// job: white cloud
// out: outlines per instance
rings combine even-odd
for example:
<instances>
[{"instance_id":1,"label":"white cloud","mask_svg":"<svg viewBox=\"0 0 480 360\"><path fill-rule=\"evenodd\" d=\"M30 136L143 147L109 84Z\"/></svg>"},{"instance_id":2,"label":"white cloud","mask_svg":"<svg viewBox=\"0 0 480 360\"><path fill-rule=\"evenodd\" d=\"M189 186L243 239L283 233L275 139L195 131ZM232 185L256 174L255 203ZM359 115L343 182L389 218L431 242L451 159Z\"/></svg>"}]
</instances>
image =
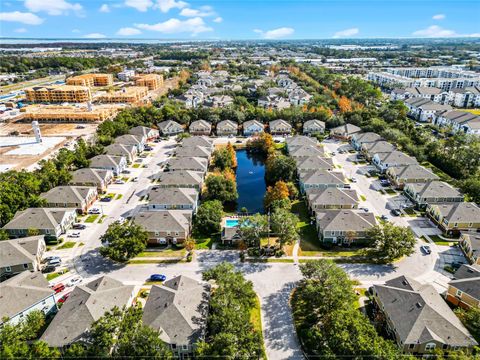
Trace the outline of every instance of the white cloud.
<instances>
[{"instance_id":1,"label":"white cloud","mask_svg":"<svg viewBox=\"0 0 480 360\"><path fill-rule=\"evenodd\" d=\"M165 34L184 33L191 33L192 35L196 35L200 33L205 32L213 31L213 29L205 24L204 20L200 17L196 17L185 20L181 20L174 18L172 18L164 22L159 23L150 25L151 24L135 24L135 26L141 29L160 32Z\"/></svg>"},{"instance_id":2,"label":"white cloud","mask_svg":"<svg viewBox=\"0 0 480 360\"><path fill-rule=\"evenodd\" d=\"M151 7L153 4L154 3L150 0L125 0L125 6L134 8L142 12L146 12L150 6Z\"/></svg>"},{"instance_id":3,"label":"white cloud","mask_svg":"<svg viewBox=\"0 0 480 360\"><path fill-rule=\"evenodd\" d=\"M83 38L92 39L97 39L106 38L106 35L105 35L101 33L89 33L91 34L87 34L83 36Z\"/></svg>"},{"instance_id":4,"label":"white cloud","mask_svg":"<svg viewBox=\"0 0 480 360\"><path fill-rule=\"evenodd\" d=\"M109 13L110 11L110 6L109 8L108 4L101 4L103 5L99 8L99 12L105 13Z\"/></svg>"},{"instance_id":5,"label":"white cloud","mask_svg":"<svg viewBox=\"0 0 480 360\"><path fill-rule=\"evenodd\" d=\"M287 27L283 27L279 28L266 31L264 31L260 29L255 29L253 30L254 32L259 34L265 39L279 39L287 37L293 34L295 30L293 28Z\"/></svg>"},{"instance_id":6,"label":"white cloud","mask_svg":"<svg viewBox=\"0 0 480 360\"><path fill-rule=\"evenodd\" d=\"M129 36L141 34L141 31L138 29L129 27L125 27L119 29L116 34L122 36Z\"/></svg>"},{"instance_id":7,"label":"white cloud","mask_svg":"<svg viewBox=\"0 0 480 360\"><path fill-rule=\"evenodd\" d=\"M338 31L334 33L333 38L341 38L350 37L358 34L359 33L359 29L357 28L351 28L339 31Z\"/></svg>"},{"instance_id":8,"label":"white cloud","mask_svg":"<svg viewBox=\"0 0 480 360\"><path fill-rule=\"evenodd\" d=\"M213 16L216 14L210 6L204 6L199 9L185 8L182 9L180 13L181 16L190 17L206 17Z\"/></svg>"},{"instance_id":9,"label":"white cloud","mask_svg":"<svg viewBox=\"0 0 480 360\"><path fill-rule=\"evenodd\" d=\"M217 18L213 19L213 22L218 23L219 23L223 22L223 18L219 16L220 17L215 17Z\"/></svg>"},{"instance_id":10,"label":"white cloud","mask_svg":"<svg viewBox=\"0 0 480 360\"><path fill-rule=\"evenodd\" d=\"M78 3L70 3L64 0L25 0L24 4L27 9L34 12L46 12L47 14L55 16L68 14L69 11L73 11L78 15L82 15L83 7Z\"/></svg>"},{"instance_id":11,"label":"white cloud","mask_svg":"<svg viewBox=\"0 0 480 360\"><path fill-rule=\"evenodd\" d=\"M79 33L82 32L78 29L74 29L73 28L72 33Z\"/></svg>"},{"instance_id":12,"label":"white cloud","mask_svg":"<svg viewBox=\"0 0 480 360\"><path fill-rule=\"evenodd\" d=\"M25 28L18 28L14 30L14 32L19 33L26 33L27 31L27 29Z\"/></svg>"},{"instance_id":13,"label":"white cloud","mask_svg":"<svg viewBox=\"0 0 480 360\"><path fill-rule=\"evenodd\" d=\"M432 19L437 20L442 20L446 18L446 15L444 14L437 14L433 16Z\"/></svg>"},{"instance_id":14,"label":"white cloud","mask_svg":"<svg viewBox=\"0 0 480 360\"><path fill-rule=\"evenodd\" d=\"M414 36L421 37L454 37L459 35L455 32L455 31L442 28L442 27L435 25L433 25L429 27L428 28L415 31L412 35Z\"/></svg>"},{"instance_id":15,"label":"white cloud","mask_svg":"<svg viewBox=\"0 0 480 360\"><path fill-rule=\"evenodd\" d=\"M41 18L36 15L31 13L25 12L13 11L15 12L1 12L0 15L0 21L15 22L17 22L29 25L38 25L43 23L44 19Z\"/></svg>"},{"instance_id":16,"label":"white cloud","mask_svg":"<svg viewBox=\"0 0 480 360\"><path fill-rule=\"evenodd\" d=\"M157 0L155 7L156 8L160 9L161 12L166 13L170 11L171 9L175 8L182 9L188 6L189 4L183 1L179 0L180 1L172 0Z\"/></svg>"}]
</instances>

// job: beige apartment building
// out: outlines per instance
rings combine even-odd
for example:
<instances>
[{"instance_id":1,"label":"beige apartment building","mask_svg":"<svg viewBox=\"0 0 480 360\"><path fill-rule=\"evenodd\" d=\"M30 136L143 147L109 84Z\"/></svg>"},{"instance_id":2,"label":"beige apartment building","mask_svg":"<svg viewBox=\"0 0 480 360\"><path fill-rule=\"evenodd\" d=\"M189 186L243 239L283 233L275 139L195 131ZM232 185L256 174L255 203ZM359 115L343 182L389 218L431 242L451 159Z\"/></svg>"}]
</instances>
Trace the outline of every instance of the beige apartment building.
<instances>
[{"instance_id":1,"label":"beige apartment building","mask_svg":"<svg viewBox=\"0 0 480 360\"><path fill-rule=\"evenodd\" d=\"M137 86L145 86L150 90L156 90L162 86L163 84L163 77L162 75L154 74L141 74L134 77L136 87Z\"/></svg>"},{"instance_id":2,"label":"beige apartment building","mask_svg":"<svg viewBox=\"0 0 480 360\"><path fill-rule=\"evenodd\" d=\"M85 86L65 85L57 85L53 86L39 86L25 89L26 98L27 102L46 103L54 102L55 103L69 102L78 103L91 101L92 98L91 93L89 88Z\"/></svg>"},{"instance_id":3,"label":"beige apartment building","mask_svg":"<svg viewBox=\"0 0 480 360\"><path fill-rule=\"evenodd\" d=\"M50 122L69 123L101 122L110 119L116 115L119 109L120 108L110 105L108 106L97 106L93 108L70 106L30 106L24 109L23 120L28 121Z\"/></svg>"},{"instance_id":4,"label":"beige apartment building","mask_svg":"<svg viewBox=\"0 0 480 360\"><path fill-rule=\"evenodd\" d=\"M98 97L98 101L104 103L128 103L133 104L141 102L145 96L147 96L148 92L148 88L144 86L133 86L131 87L127 87L115 92L107 93Z\"/></svg>"},{"instance_id":5,"label":"beige apartment building","mask_svg":"<svg viewBox=\"0 0 480 360\"><path fill-rule=\"evenodd\" d=\"M111 74L89 73L91 74L85 74L72 77L67 79L67 85L75 85L79 86L98 87L109 86L113 85L113 75Z\"/></svg>"}]
</instances>

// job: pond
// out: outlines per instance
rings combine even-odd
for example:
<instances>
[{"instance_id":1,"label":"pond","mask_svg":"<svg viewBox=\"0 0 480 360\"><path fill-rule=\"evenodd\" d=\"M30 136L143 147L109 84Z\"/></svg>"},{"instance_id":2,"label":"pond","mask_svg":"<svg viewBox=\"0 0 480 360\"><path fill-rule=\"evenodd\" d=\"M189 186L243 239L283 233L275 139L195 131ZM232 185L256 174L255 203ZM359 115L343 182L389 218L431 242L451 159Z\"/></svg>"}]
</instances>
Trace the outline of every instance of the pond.
<instances>
[{"instance_id":1,"label":"pond","mask_svg":"<svg viewBox=\"0 0 480 360\"><path fill-rule=\"evenodd\" d=\"M237 212L244 207L246 207L249 213L263 212L263 199L266 191L265 174L265 166L264 159L254 154L247 153L247 151L243 149L236 151L237 161L238 166L236 172L237 190L239 196L237 202Z\"/></svg>"}]
</instances>

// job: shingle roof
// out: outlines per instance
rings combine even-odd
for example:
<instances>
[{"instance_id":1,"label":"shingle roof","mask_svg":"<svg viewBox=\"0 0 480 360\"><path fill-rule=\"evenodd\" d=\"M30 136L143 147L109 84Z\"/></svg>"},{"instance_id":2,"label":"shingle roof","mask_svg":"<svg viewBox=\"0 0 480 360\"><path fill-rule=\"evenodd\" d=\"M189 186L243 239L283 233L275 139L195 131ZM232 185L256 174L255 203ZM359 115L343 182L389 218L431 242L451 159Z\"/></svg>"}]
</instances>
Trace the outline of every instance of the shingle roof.
<instances>
[{"instance_id":1,"label":"shingle roof","mask_svg":"<svg viewBox=\"0 0 480 360\"><path fill-rule=\"evenodd\" d=\"M208 137L202 136L192 136L190 137L184 138L181 143L181 146L185 147L192 146L201 146L209 148L213 147L212 146L212 142Z\"/></svg>"},{"instance_id":2,"label":"shingle roof","mask_svg":"<svg viewBox=\"0 0 480 360\"><path fill-rule=\"evenodd\" d=\"M238 128L238 124L235 122L231 120L223 120L225 121L221 121L216 125L217 129L228 130L237 130Z\"/></svg>"},{"instance_id":3,"label":"shingle roof","mask_svg":"<svg viewBox=\"0 0 480 360\"><path fill-rule=\"evenodd\" d=\"M116 137L114 143L119 144L135 145L136 146L141 143L142 143L142 136L128 134L124 134L126 135L123 135Z\"/></svg>"},{"instance_id":4,"label":"shingle roof","mask_svg":"<svg viewBox=\"0 0 480 360\"><path fill-rule=\"evenodd\" d=\"M243 124L243 129L245 129L253 125L254 125L258 126L262 128L265 126L260 121L256 120L248 120L250 121L245 121Z\"/></svg>"},{"instance_id":5,"label":"shingle roof","mask_svg":"<svg viewBox=\"0 0 480 360\"><path fill-rule=\"evenodd\" d=\"M129 156L129 157L136 153L136 149L135 145L123 144L114 143L109 145L105 148L105 154L107 155L122 156Z\"/></svg>"},{"instance_id":6,"label":"shingle roof","mask_svg":"<svg viewBox=\"0 0 480 360\"><path fill-rule=\"evenodd\" d=\"M72 178L70 183L100 183L106 179L107 179L109 173L111 174L110 177L113 175L110 170L106 170L89 168L82 168L72 172Z\"/></svg>"},{"instance_id":7,"label":"shingle roof","mask_svg":"<svg viewBox=\"0 0 480 360\"><path fill-rule=\"evenodd\" d=\"M319 156L310 156L306 157L300 157L295 159L297 163L297 167L298 171L302 172L306 170L313 170L320 169L329 170L334 168L333 161L331 158L327 158Z\"/></svg>"},{"instance_id":8,"label":"shingle roof","mask_svg":"<svg viewBox=\"0 0 480 360\"><path fill-rule=\"evenodd\" d=\"M149 134L153 129L148 127L142 126L137 126L130 129L129 134L134 135L138 135L147 138Z\"/></svg>"},{"instance_id":9,"label":"shingle roof","mask_svg":"<svg viewBox=\"0 0 480 360\"><path fill-rule=\"evenodd\" d=\"M316 139L306 136L301 135L297 135L295 136L289 137L285 140L287 145L289 149L292 147L296 146L311 145L318 146L318 143Z\"/></svg>"},{"instance_id":10,"label":"shingle roof","mask_svg":"<svg viewBox=\"0 0 480 360\"><path fill-rule=\"evenodd\" d=\"M362 133L356 134L354 135L357 142L362 144L379 142L380 141L384 139L379 135L377 133L371 132L364 132L366 133Z\"/></svg>"},{"instance_id":11,"label":"shingle roof","mask_svg":"<svg viewBox=\"0 0 480 360\"><path fill-rule=\"evenodd\" d=\"M44 236L35 236L23 238L7 240L0 241L0 267L13 266L28 263L33 263L36 259L37 253L39 246L39 242L44 242Z\"/></svg>"},{"instance_id":12,"label":"shingle roof","mask_svg":"<svg viewBox=\"0 0 480 360\"><path fill-rule=\"evenodd\" d=\"M182 126L178 123L175 121L171 120L167 120L158 124L159 129L162 131L163 131L168 127L174 126L175 127L183 130Z\"/></svg>"},{"instance_id":13,"label":"shingle roof","mask_svg":"<svg viewBox=\"0 0 480 360\"><path fill-rule=\"evenodd\" d=\"M317 205L333 205L337 206L342 205L354 205L359 202L357 194L355 190L346 189L342 189L335 187L321 189L317 192L318 191L309 192L307 189L308 201L312 206Z\"/></svg>"},{"instance_id":14,"label":"shingle roof","mask_svg":"<svg viewBox=\"0 0 480 360\"><path fill-rule=\"evenodd\" d=\"M193 344L204 337L208 307L208 303L210 294L208 285L196 281L185 276L178 276L165 282L163 286L153 285L145 305L143 316L143 323L157 330L161 331L160 338L167 343L180 345Z\"/></svg>"},{"instance_id":15,"label":"shingle roof","mask_svg":"<svg viewBox=\"0 0 480 360\"><path fill-rule=\"evenodd\" d=\"M395 150L395 146L390 143L386 141L374 141L370 142L367 142L362 144L362 149L367 152L371 154L382 153L391 152Z\"/></svg>"},{"instance_id":16,"label":"shingle roof","mask_svg":"<svg viewBox=\"0 0 480 360\"><path fill-rule=\"evenodd\" d=\"M57 227L67 212L75 212L75 209L61 208L28 208L24 210L17 212L12 220L4 226L4 229L28 229L32 228L39 229L53 229Z\"/></svg>"},{"instance_id":17,"label":"shingle roof","mask_svg":"<svg viewBox=\"0 0 480 360\"><path fill-rule=\"evenodd\" d=\"M181 146L177 148L175 153L177 157L199 157L206 158L210 157L211 153L210 149L206 147L200 146Z\"/></svg>"},{"instance_id":18,"label":"shingle roof","mask_svg":"<svg viewBox=\"0 0 480 360\"><path fill-rule=\"evenodd\" d=\"M163 210L161 211L142 211L132 219L134 223L140 225L150 232L159 231L166 231L179 232L183 231L188 232L192 216L192 210Z\"/></svg>"},{"instance_id":19,"label":"shingle roof","mask_svg":"<svg viewBox=\"0 0 480 360\"><path fill-rule=\"evenodd\" d=\"M460 202L456 203L445 203L432 205L439 211L441 215L451 223L480 223L480 209L475 203L471 202Z\"/></svg>"},{"instance_id":20,"label":"shingle roof","mask_svg":"<svg viewBox=\"0 0 480 360\"><path fill-rule=\"evenodd\" d=\"M80 203L86 200L88 196L91 192L96 192L96 187L80 186L72 186L68 185L66 186L57 186L42 194L41 194L40 198L44 199L49 203L69 203L71 204L76 203Z\"/></svg>"},{"instance_id":21,"label":"shingle roof","mask_svg":"<svg viewBox=\"0 0 480 360\"><path fill-rule=\"evenodd\" d=\"M58 313L42 335L40 340L47 342L51 347L62 347L81 339L90 328L92 324L115 306L121 308L129 303L133 294L134 286L127 286L116 280L107 276L103 276L85 285L76 286Z\"/></svg>"},{"instance_id":22,"label":"shingle roof","mask_svg":"<svg viewBox=\"0 0 480 360\"><path fill-rule=\"evenodd\" d=\"M0 323L2 323L2 318L6 317L10 318L38 303L44 299L54 294L53 290L49 287L49 283L40 272L31 272L27 271L16 275L15 276L0 283Z\"/></svg>"},{"instance_id":23,"label":"shingle roof","mask_svg":"<svg viewBox=\"0 0 480 360\"><path fill-rule=\"evenodd\" d=\"M191 188L155 188L149 192L149 203L152 204L177 205L184 205L189 204L193 205L198 197L198 190Z\"/></svg>"},{"instance_id":24,"label":"shingle roof","mask_svg":"<svg viewBox=\"0 0 480 360\"><path fill-rule=\"evenodd\" d=\"M335 134L346 135L348 136L361 132L361 128L355 125L347 123L347 124L342 125L334 128L330 130Z\"/></svg>"},{"instance_id":25,"label":"shingle roof","mask_svg":"<svg viewBox=\"0 0 480 360\"><path fill-rule=\"evenodd\" d=\"M277 119L269 122L269 126L271 130L276 128L278 127L291 129L293 127L288 122L282 119Z\"/></svg>"},{"instance_id":26,"label":"shingle roof","mask_svg":"<svg viewBox=\"0 0 480 360\"><path fill-rule=\"evenodd\" d=\"M208 161L206 158L196 157L181 157L177 158L172 158L168 163L168 168L173 171L184 170L196 170L201 169L204 171L206 171L208 167Z\"/></svg>"},{"instance_id":27,"label":"shingle roof","mask_svg":"<svg viewBox=\"0 0 480 360\"><path fill-rule=\"evenodd\" d=\"M316 145L302 145L300 146L290 146L289 149L289 155L293 157L299 157L318 156L322 156L324 155L324 151L323 147L320 147Z\"/></svg>"},{"instance_id":28,"label":"shingle roof","mask_svg":"<svg viewBox=\"0 0 480 360\"><path fill-rule=\"evenodd\" d=\"M211 123L210 123L205 120L198 120L191 122L191 123L189 127L190 129L195 128L202 128L206 130L211 130Z\"/></svg>"},{"instance_id":29,"label":"shingle roof","mask_svg":"<svg viewBox=\"0 0 480 360\"><path fill-rule=\"evenodd\" d=\"M114 167L119 166L122 158L124 158L123 156L103 155L98 155L90 159L90 167L94 168L97 167Z\"/></svg>"},{"instance_id":30,"label":"shingle roof","mask_svg":"<svg viewBox=\"0 0 480 360\"><path fill-rule=\"evenodd\" d=\"M325 129L325 122L322 121L317 119L312 119L314 120L309 120L304 123L303 127L312 127L312 126L321 128Z\"/></svg>"},{"instance_id":31,"label":"shingle roof","mask_svg":"<svg viewBox=\"0 0 480 360\"><path fill-rule=\"evenodd\" d=\"M447 183L440 181L430 181L432 182L420 183L412 183L408 184L408 187L412 187L415 191L421 198L442 197L442 198L449 197L458 197L462 196L459 190L453 187Z\"/></svg>"},{"instance_id":32,"label":"shingle roof","mask_svg":"<svg viewBox=\"0 0 480 360\"><path fill-rule=\"evenodd\" d=\"M430 170L418 164L413 164L411 165L392 166L388 169L389 173L393 174L397 177L401 179L418 179L437 180L440 178Z\"/></svg>"},{"instance_id":33,"label":"shingle roof","mask_svg":"<svg viewBox=\"0 0 480 360\"><path fill-rule=\"evenodd\" d=\"M386 282L385 285L374 285L374 291L381 302L400 339L403 344L424 343L434 340L453 346L469 347L477 345L476 342L432 285L422 285L409 278L403 276Z\"/></svg>"},{"instance_id":34,"label":"shingle roof","mask_svg":"<svg viewBox=\"0 0 480 360\"><path fill-rule=\"evenodd\" d=\"M400 151L394 151L390 152L386 152L378 153L375 154L382 162L391 164L402 165L416 164L417 160L415 158L408 155Z\"/></svg>"},{"instance_id":35,"label":"shingle roof","mask_svg":"<svg viewBox=\"0 0 480 360\"><path fill-rule=\"evenodd\" d=\"M199 186L202 182L202 174L201 172L186 170L181 170L177 171L171 171L162 173L159 175L160 185L178 185L179 187L184 186L190 185L195 186Z\"/></svg>"},{"instance_id":36,"label":"shingle roof","mask_svg":"<svg viewBox=\"0 0 480 360\"><path fill-rule=\"evenodd\" d=\"M322 231L365 231L376 225L376 220L373 213L367 213L362 211L345 209L339 210L322 210L316 210L316 221Z\"/></svg>"},{"instance_id":37,"label":"shingle roof","mask_svg":"<svg viewBox=\"0 0 480 360\"><path fill-rule=\"evenodd\" d=\"M304 172L300 173L300 178L302 183L307 184L336 184L340 185L345 183L345 178L343 173L339 171L331 171L320 169L321 170L316 170Z\"/></svg>"}]
</instances>

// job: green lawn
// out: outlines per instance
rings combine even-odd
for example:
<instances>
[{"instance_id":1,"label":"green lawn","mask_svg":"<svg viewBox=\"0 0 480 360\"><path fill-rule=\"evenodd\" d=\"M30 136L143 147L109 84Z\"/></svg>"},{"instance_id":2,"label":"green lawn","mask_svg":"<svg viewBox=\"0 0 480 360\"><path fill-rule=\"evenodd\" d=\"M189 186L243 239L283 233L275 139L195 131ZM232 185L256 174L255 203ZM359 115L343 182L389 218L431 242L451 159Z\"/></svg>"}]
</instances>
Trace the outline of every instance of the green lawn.
<instances>
[{"instance_id":1,"label":"green lawn","mask_svg":"<svg viewBox=\"0 0 480 360\"><path fill-rule=\"evenodd\" d=\"M76 243L71 241L68 241L66 242L57 248L57 250L68 249L72 248L74 247Z\"/></svg>"},{"instance_id":2,"label":"green lawn","mask_svg":"<svg viewBox=\"0 0 480 360\"><path fill-rule=\"evenodd\" d=\"M392 194L392 195L396 194L396 191L392 189L388 188L383 190L388 194Z\"/></svg>"},{"instance_id":3,"label":"green lawn","mask_svg":"<svg viewBox=\"0 0 480 360\"><path fill-rule=\"evenodd\" d=\"M46 277L47 281L50 281L68 272L70 270L67 269L57 272L47 274Z\"/></svg>"},{"instance_id":4,"label":"green lawn","mask_svg":"<svg viewBox=\"0 0 480 360\"><path fill-rule=\"evenodd\" d=\"M360 195L360 199L363 201L366 201L367 200L366 196L362 195Z\"/></svg>"},{"instance_id":5,"label":"green lawn","mask_svg":"<svg viewBox=\"0 0 480 360\"><path fill-rule=\"evenodd\" d=\"M432 241L434 241L434 243L438 245L449 246L453 243L448 241L447 241L443 239L436 235L433 235L429 236Z\"/></svg>"},{"instance_id":6,"label":"green lawn","mask_svg":"<svg viewBox=\"0 0 480 360\"><path fill-rule=\"evenodd\" d=\"M82 242L80 242L78 246L79 247L86 245Z\"/></svg>"},{"instance_id":7,"label":"green lawn","mask_svg":"<svg viewBox=\"0 0 480 360\"><path fill-rule=\"evenodd\" d=\"M255 330L259 331L258 332L262 337L262 344L265 344L264 343L263 338L262 328L261 317L261 308L259 299L256 296L255 302L255 306L251 309L250 316L250 321L252 324ZM264 345L263 346L262 351L261 358L266 360L267 359L265 351Z\"/></svg>"},{"instance_id":8,"label":"green lawn","mask_svg":"<svg viewBox=\"0 0 480 360\"><path fill-rule=\"evenodd\" d=\"M308 212L308 208L303 200L297 200L292 203L292 212L298 215L300 220L297 224L300 234L300 249L307 251L318 251L322 250L319 243L318 236L316 229L314 224L310 224L311 218Z\"/></svg>"},{"instance_id":9,"label":"green lawn","mask_svg":"<svg viewBox=\"0 0 480 360\"><path fill-rule=\"evenodd\" d=\"M85 220L86 223L91 223L95 222L100 215L98 214L91 214L93 215L89 215Z\"/></svg>"},{"instance_id":10,"label":"green lawn","mask_svg":"<svg viewBox=\"0 0 480 360\"><path fill-rule=\"evenodd\" d=\"M106 215L102 215L98 222L99 223L103 223L103 222L107 216Z\"/></svg>"},{"instance_id":11,"label":"green lawn","mask_svg":"<svg viewBox=\"0 0 480 360\"><path fill-rule=\"evenodd\" d=\"M210 237L197 237L194 239L196 244L195 247L195 249L207 250L212 248L214 242L214 238Z\"/></svg>"},{"instance_id":12,"label":"green lawn","mask_svg":"<svg viewBox=\"0 0 480 360\"><path fill-rule=\"evenodd\" d=\"M169 248L164 250L158 251L144 251L137 255L137 258L152 257L181 257L185 256L187 250L183 249L175 249Z\"/></svg>"},{"instance_id":13,"label":"green lawn","mask_svg":"<svg viewBox=\"0 0 480 360\"><path fill-rule=\"evenodd\" d=\"M123 194L118 194L116 198L116 200L118 200L122 198L123 196Z\"/></svg>"},{"instance_id":14,"label":"green lawn","mask_svg":"<svg viewBox=\"0 0 480 360\"><path fill-rule=\"evenodd\" d=\"M172 263L176 263L184 261L184 260L171 259L151 260L145 260L139 259L141 260L134 260L136 259L128 261L128 264L134 264L132 265L139 264L137 265L146 264L158 264L167 263L165 264Z\"/></svg>"},{"instance_id":15,"label":"green lawn","mask_svg":"<svg viewBox=\"0 0 480 360\"><path fill-rule=\"evenodd\" d=\"M138 168L142 165L140 163L136 163L132 165L132 168Z\"/></svg>"}]
</instances>

